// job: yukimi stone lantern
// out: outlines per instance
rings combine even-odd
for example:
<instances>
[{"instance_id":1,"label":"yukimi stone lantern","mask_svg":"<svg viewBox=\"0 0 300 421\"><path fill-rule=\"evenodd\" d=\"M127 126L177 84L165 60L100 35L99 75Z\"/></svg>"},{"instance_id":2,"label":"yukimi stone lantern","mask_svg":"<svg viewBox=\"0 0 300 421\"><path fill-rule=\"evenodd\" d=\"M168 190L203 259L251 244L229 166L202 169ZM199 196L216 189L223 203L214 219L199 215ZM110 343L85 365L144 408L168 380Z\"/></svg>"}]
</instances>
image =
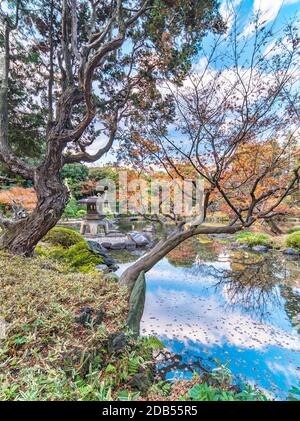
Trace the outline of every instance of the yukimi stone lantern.
<instances>
[{"instance_id":1,"label":"yukimi stone lantern","mask_svg":"<svg viewBox=\"0 0 300 421\"><path fill-rule=\"evenodd\" d=\"M99 192L98 196L92 196L79 200L77 204L86 205L87 207L87 213L85 218L82 222L80 232L83 235L88 235L92 237L103 236L107 234L109 230L108 226L108 222L105 217L104 211L104 207L109 205L105 198L108 187L106 186L98 186Z\"/></svg>"}]
</instances>

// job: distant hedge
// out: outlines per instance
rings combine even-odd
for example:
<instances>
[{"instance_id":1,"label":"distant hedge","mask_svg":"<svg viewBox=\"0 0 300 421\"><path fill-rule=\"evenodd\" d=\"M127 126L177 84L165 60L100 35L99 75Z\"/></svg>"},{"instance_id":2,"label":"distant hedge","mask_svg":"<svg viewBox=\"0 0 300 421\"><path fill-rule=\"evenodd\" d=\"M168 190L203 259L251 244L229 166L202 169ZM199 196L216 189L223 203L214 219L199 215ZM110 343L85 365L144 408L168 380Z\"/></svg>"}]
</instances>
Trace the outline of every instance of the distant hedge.
<instances>
[{"instance_id":1,"label":"distant hedge","mask_svg":"<svg viewBox=\"0 0 300 421\"><path fill-rule=\"evenodd\" d=\"M259 245L269 246L271 243L271 239L268 235L261 233L254 233L249 231L246 231L236 234L236 239L239 243L248 245L249 247Z\"/></svg>"},{"instance_id":2,"label":"distant hedge","mask_svg":"<svg viewBox=\"0 0 300 421\"><path fill-rule=\"evenodd\" d=\"M289 247L295 248L300 250L300 231L297 231L289 235L288 236L286 240L286 245Z\"/></svg>"}]
</instances>

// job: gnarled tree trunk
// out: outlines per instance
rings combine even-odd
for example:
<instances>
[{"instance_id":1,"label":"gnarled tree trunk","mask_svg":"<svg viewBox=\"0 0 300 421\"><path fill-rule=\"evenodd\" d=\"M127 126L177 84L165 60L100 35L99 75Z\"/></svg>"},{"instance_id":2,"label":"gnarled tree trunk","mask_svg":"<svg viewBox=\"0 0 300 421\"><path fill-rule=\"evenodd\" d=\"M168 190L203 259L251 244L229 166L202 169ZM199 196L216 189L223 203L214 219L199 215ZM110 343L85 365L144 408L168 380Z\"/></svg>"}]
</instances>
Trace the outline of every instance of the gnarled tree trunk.
<instances>
[{"instance_id":1,"label":"gnarled tree trunk","mask_svg":"<svg viewBox=\"0 0 300 421\"><path fill-rule=\"evenodd\" d=\"M173 232L174 233L158 242L150 252L143 256L128 268L125 270L120 279L120 284L127 286L130 291L132 290L139 275L142 271L147 272L157 263L170 252L185 240L196 235L203 234L219 234L223 233L232 234L242 229L242 225L219 227L209 227L202 225L198 227L193 227L186 230Z\"/></svg>"},{"instance_id":2,"label":"gnarled tree trunk","mask_svg":"<svg viewBox=\"0 0 300 421\"><path fill-rule=\"evenodd\" d=\"M36 190L38 198L37 206L34 211L25 218L18 221L15 221L8 225L0 238L0 248L5 249L15 254L30 255L39 241L43 238L50 229L56 225L62 214L68 199L68 191L66 186L58 179L50 176L48 179L40 181L36 186Z\"/></svg>"}]
</instances>

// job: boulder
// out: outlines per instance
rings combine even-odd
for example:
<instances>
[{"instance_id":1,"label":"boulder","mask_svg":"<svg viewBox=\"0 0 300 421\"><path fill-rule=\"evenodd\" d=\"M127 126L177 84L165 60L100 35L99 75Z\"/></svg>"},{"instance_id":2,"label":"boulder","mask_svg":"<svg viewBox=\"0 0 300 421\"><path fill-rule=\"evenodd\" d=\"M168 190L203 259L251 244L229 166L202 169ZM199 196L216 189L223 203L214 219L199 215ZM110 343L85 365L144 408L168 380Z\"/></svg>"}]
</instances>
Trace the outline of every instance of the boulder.
<instances>
[{"instance_id":1,"label":"boulder","mask_svg":"<svg viewBox=\"0 0 300 421\"><path fill-rule=\"evenodd\" d=\"M120 267L116 264L115 264L111 266L110 265L108 269L110 272L114 272L118 270L119 268Z\"/></svg>"},{"instance_id":2,"label":"boulder","mask_svg":"<svg viewBox=\"0 0 300 421\"><path fill-rule=\"evenodd\" d=\"M127 339L125 334L123 331L112 336L111 339L110 345L109 347L111 352L114 352L119 351L126 347L127 343Z\"/></svg>"},{"instance_id":3,"label":"boulder","mask_svg":"<svg viewBox=\"0 0 300 421\"><path fill-rule=\"evenodd\" d=\"M258 252L264 253L269 251L269 248L267 246L261 245L255 245L257 246L253 246L252 249L253 251Z\"/></svg>"},{"instance_id":4,"label":"boulder","mask_svg":"<svg viewBox=\"0 0 300 421\"><path fill-rule=\"evenodd\" d=\"M107 272L109 271L108 266L104 264L99 264L101 265L97 265L96 268L98 271Z\"/></svg>"},{"instance_id":5,"label":"boulder","mask_svg":"<svg viewBox=\"0 0 300 421\"><path fill-rule=\"evenodd\" d=\"M128 233L128 235L131 240L135 242L137 246L142 247L147 245L150 243L150 239L148 237L145 233L141 233L134 231Z\"/></svg>"},{"instance_id":6,"label":"boulder","mask_svg":"<svg viewBox=\"0 0 300 421\"><path fill-rule=\"evenodd\" d=\"M120 250L125 249L126 243L125 241L119 241L111 244L111 249L114 250Z\"/></svg>"},{"instance_id":7,"label":"boulder","mask_svg":"<svg viewBox=\"0 0 300 421\"><path fill-rule=\"evenodd\" d=\"M112 266L116 264L116 260L110 257L104 257L103 262L105 264L110 267L111 266Z\"/></svg>"},{"instance_id":8,"label":"boulder","mask_svg":"<svg viewBox=\"0 0 300 421\"><path fill-rule=\"evenodd\" d=\"M246 244L241 244L241 246L240 244L238 248L244 250L249 250L249 246Z\"/></svg>"},{"instance_id":9,"label":"boulder","mask_svg":"<svg viewBox=\"0 0 300 421\"><path fill-rule=\"evenodd\" d=\"M126 240L125 243L125 248L130 251L133 250L135 250L137 246L135 242L132 240Z\"/></svg>"},{"instance_id":10,"label":"boulder","mask_svg":"<svg viewBox=\"0 0 300 421\"><path fill-rule=\"evenodd\" d=\"M293 248L288 248L284 250L283 251L283 252L285 255L289 255L293 256L300 255L300 251L297 250Z\"/></svg>"},{"instance_id":11,"label":"boulder","mask_svg":"<svg viewBox=\"0 0 300 421\"><path fill-rule=\"evenodd\" d=\"M103 241L102 243L101 241L101 246L106 249L110 249L112 244L112 243L107 241Z\"/></svg>"},{"instance_id":12,"label":"boulder","mask_svg":"<svg viewBox=\"0 0 300 421\"><path fill-rule=\"evenodd\" d=\"M79 315L75 317L75 321L80 324L85 325L91 322L92 320L92 316L94 311L92 308L88 307L85 307L80 310L80 314Z\"/></svg>"},{"instance_id":13,"label":"boulder","mask_svg":"<svg viewBox=\"0 0 300 421\"><path fill-rule=\"evenodd\" d=\"M143 394L147 392L147 390L151 387L152 383L151 379L149 377L146 372L142 372L135 374L130 380L128 384L135 390L139 391Z\"/></svg>"},{"instance_id":14,"label":"boulder","mask_svg":"<svg viewBox=\"0 0 300 421\"><path fill-rule=\"evenodd\" d=\"M101 244L96 241L91 240L87 240L87 243L90 250L95 254L99 256L106 257L107 255L107 249Z\"/></svg>"},{"instance_id":15,"label":"boulder","mask_svg":"<svg viewBox=\"0 0 300 421\"><path fill-rule=\"evenodd\" d=\"M79 315L75 317L75 322L76 322L80 324L85 325L89 324L93 322L94 325L99 325L103 321L105 314L105 312L101 309L100 309L96 311L92 308L90 307L85 307L80 310L80 314Z\"/></svg>"}]
</instances>

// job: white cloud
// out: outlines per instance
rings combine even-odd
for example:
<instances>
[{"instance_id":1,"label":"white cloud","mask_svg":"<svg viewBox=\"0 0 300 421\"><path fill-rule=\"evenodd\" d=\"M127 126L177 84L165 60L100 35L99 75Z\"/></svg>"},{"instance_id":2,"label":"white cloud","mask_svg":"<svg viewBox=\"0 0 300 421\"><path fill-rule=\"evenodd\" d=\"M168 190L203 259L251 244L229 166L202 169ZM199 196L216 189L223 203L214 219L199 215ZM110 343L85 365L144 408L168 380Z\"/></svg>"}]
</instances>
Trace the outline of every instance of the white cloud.
<instances>
[{"instance_id":1,"label":"white cloud","mask_svg":"<svg viewBox=\"0 0 300 421\"><path fill-rule=\"evenodd\" d=\"M254 0L253 9L253 14L261 13L260 22L265 24L273 21L277 16L281 8L286 5L291 4L298 3L300 0ZM254 23L249 23L246 27L243 33L244 36L247 36L251 34L254 28Z\"/></svg>"},{"instance_id":2,"label":"white cloud","mask_svg":"<svg viewBox=\"0 0 300 421\"><path fill-rule=\"evenodd\" d=\"M234 20L234 16L239 5L241 4L242 0L224 0L221 5L220 8L220 13L223 19L227 26L228 32L232 26Z\"/></svg>"},{"instance_id":3,"label":"white cloud","mask_svg":"<svg viewBox=\"0 0 300 421\"><path fill-rule=\"evenodd\" d=\"M278 327L252 319L249 315L233 310L226 314L214 296L204 298L184 291L175 291L161 287L156 290L154 295L151 290L147 292L145 309L141 325L142 333L148 335L154 334L169 339L175 338L183 343L188 348L200 343L208 348L216 345L223 346L227 344L243 349L265 350L272 345L282 349L296 351L300 351L300 343L299 339Z\"/></svg>"}]
</instances>

